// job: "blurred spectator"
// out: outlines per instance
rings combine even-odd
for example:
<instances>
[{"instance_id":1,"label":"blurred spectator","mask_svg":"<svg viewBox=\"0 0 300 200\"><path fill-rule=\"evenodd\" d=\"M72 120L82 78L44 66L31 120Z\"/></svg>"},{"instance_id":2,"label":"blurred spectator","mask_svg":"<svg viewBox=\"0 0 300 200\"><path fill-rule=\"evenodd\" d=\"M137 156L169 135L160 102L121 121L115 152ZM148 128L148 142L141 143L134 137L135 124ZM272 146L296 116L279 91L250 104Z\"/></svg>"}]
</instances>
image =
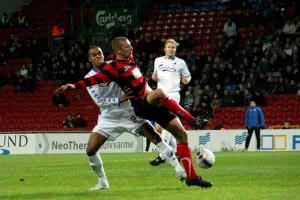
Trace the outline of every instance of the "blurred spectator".
<instances>
[{"instance_id":1,"label":"blurred spectator","mask_svg":"<svg viewBox=\"0 0 300 200\"><path fill-rule=\"evenodd\" d=\"M66 98L66 96L62 93L58 92L54 92L56 93L52 96L52 99L53 105L60 107L64 106L68 106L69 104L69 103Z\"/></svg>"},{"instance_id":2,"label":"blurred spectator","mask_svg":"<svg viewBox=\"0 0 300 200\"><path fill-rule=\"evenodd\" d=\"M206 119L210 119L214 118L214 113L213 109L211 105L204 102L202 104L201 102L202 110L202 117Z\"/></svg>"},{"instance_id":3,"label":"blurred spectator","mask_svg":"<svg viewBox=\"0 0 300 200\"><path fill-rule=\"evenodd\" d=\"M22 84L24 79L21 75L20 70L17 70L17 71L14 77L13 78L14 86L17 92L21 92L22 90Z\"/></svg>"},{"instance_id":4,"label":"blurred spectator","mask_svg":"<svg viewBox=\"0 0 300 200\"><path fill-rule=\"evenodd\" d=\"M287 21L284 26L282 32L288 34L295 33L296 31L296 25L292 19L291 19Z\"/></svg>"},{"instance_id":5,"label":"blurred spectator","mask_svg":"<svg viewBox=\"0 0 300 200\"><path fill-rule=\"evenodd\" d=\"M17 26L20 27L28 27L28 18L21 12L23 11L20 11L18 16L17 19Z\"/></svg>"},{"instance_id":6,"label":"blurred spectator","mask_svg":"<svg viewBox=\"0 0 300 200\"><path fill-rule=\"evenodd\" d=\"M224 35L228 38L232 37L236 37L237 35L237 30L236 25L233 21L231 17L229 17L227 21L224 25L223 32L224 30Z\"/></svg>"},{"instance_id":7,"label":"blurred spectator","mask_svg":"<svg viewBox=\"0 0 300 200\"><path fill-rule=\"evenodd\" d=\"M8 42L8 46L9 54L13 56L20 56L21 51L20 53L20 51L22 46L21 45L18 40L18 38L15 34L11 34Z\"/></svg>"},{"instance_id":8,"label":"blurred spectator","mask_svg":"<svg viewBox=\"0 0 300 200\"><path fill-rule=\"evenodd\" d=\"M234 93L232 98L233 98L234 105L237 106L244 106L245 104L245 96L244 92L238 89L234 91L236 92Z\"/></svg>"},{"instance_id":9,"label":"blurred spectator","mask_svg":"<svg viewBox=\"0 0 300 200\"><path fill-rule=\"evenodd\" d=\"M62 124L64 128L70 128L74 127L74 120L71 113L69 113L65 119L64 119Z\"/></svg>"},{"instance_id":10,"label":"blurred spectator","mask_svg":"<svg viewBox=\"0 0 300 200\"><path fill-rule=\"evenodd\" d=\"M224 92L223 96L221 100L221 103L222 107L228 107L233 105L233 103L234 103L232 98L228 91L229 90L224 90Z\"/></svg>"},{"instance_id":11,"label":"blurred spectator","mask_svg":"<svg viewBox=\"0 0 300 200\"><path fill-rule=\"evenodd\" d=\"M213 92L209 85L205 85L204 87L203 94L205 97L206 95L208 99L211 99L213 96Z\"/></svg>"},{"instance_id":12,"label":"blurred spectator","mask_svg":"<svg viewBox=\"0 0 300 200\"><path fill-rule=\"evenodd\" d=\"M290 125L289 122L285 122L282 128L283 129L290 129Z\"/></svg>"},{"instance_id":13,"label":"blurred spectator","mask_svg":"<svg viewBox=\"0 0 300 200\"><path fill-rule=\"evenodd\" d=\"M12 26L12 22L11 18L8 14L7 12L3 12L3 15L1 17L1 24L0 22L1 27L8 27Z\"/></svg>"},{"instance_id":14,"label":"blurred spectator","mask_svg":"<svg viewBox=\"0 0 300 200\"><path fill-rule=\"evenodd\" d=\"M188 109L193 105L194 101L193 96L190 91L186 91L185 94L185 98L183 100L183 107L186 109Z\"/></svg>"},{"instance_id":15,"label":"blurred spectator","mask_svg":"<svg viewBox=\"0 0 300 200\"><path fill-rule=\"evenodd\" d=\"M0 65L6 65L7 63L7 56L4 49L1 48L0 51Z\"/></svg>"},{"instance_id":16,"label":"blurred spectator","mask_svg":"<svg viewBox=\"0 0 300 200\"><path fill-rule=\"evenodd\" d=\"M37 80L43 80L43 73L40 67L37 67L37 70L35 78Z\"/></svg>"},{"instance_id":17,"label":"blurred spectator","mask_svg":"<svg viewBox=\"0 0 300 200\"><path fill-rule=\"evenodd\" d=\"M14 78L14 83L16 91L17 92L32 92L35 88L35 82L33 78L27 75L29 74L27 72L26 76L24 76L21 74L21 70L18 70Z\"/></svg>"},{"instance_id":18,"label":"blurred spectator","mask_svg":"<svg viewBox=\"0 0 300 200\"><path fill-rule=\"evenodd\" d=\"M257 105L260 106L264 106L266 103L264 96L261 92L257 91L255 91L252 98L253 98Z\"/></svg>"},{"instance_id":19,"label":"blurred spectator","mask_svg":"<svg viewBox=\"0 0 300 200\"><path fill-rule=\"evenodd\" d=\"M254 100L250 100L249 106L245 114L245 128L246 128L248 132L245 144L245 149L248 150L248 149L253 132L254 130L256 137L257 141L257 145L256 146L257 150L260 150L260 129L263 128L264 128L264 115L260 107L256 106L256 104Z\"/></svg>"},{"instance_id":20,"label":"blurred spectator","mask_svg":"<svg viewBox=\"0 0 300 200\"><path fill-rule=\"evenodd\" d=\"M54 24L52 28L52 32L51 33L53 38L61 38L65 35L65 31L63 27L62 28L62 24L63 23L59 22L55 24Z\"/></svg>"},{"instance_id":21,"label":"blurred spectator","mask_svg":"<svg viewBox=\"0 0 300 200\"><path fill-rule=\"evenodd\" d=\"M53 25L51 33L53 46L60 46L62 43L62 41L65 35L65 31L63 27L62 28L62 24L63 23L59 22Z\"/></svg>"},{"instance_id":22,"label":"blurred spectator","mask_svg":"<svg viewBox=\"0 0 300 200\"><path fill-rule=\"evenodd\" d=\"M28 75L28 69L27 69L25 64L23 64L20 70L20 75L24 77L27 77Z\"/></svg>"},{"instance_id":23,"label":"blurred spectator","mask_svg":"<svg viewBox=\"0 0 300 200\"><path fill-rule=\"evenodd\" d=\"M221 105L220 98L219 100L219 96L216 92L213 96L211 103L211 106L213 110L214 111L220 107Z\"/></svg>"},{"instance_id":24,"label":"blurred spectator","mask_svg":"<svg viewBox=\"0 0 300 200\"><path fill-rule=\"evenodd\" d=\"M298 84L297 96L300 96L300 85Z\"/></svg>"},{"instance_id":25,"label":"blurred spectator","mask_svg":"<svg viewBox=\"0 0 300 200\"><path fill-rule=\"evenodd\" d=\"M76 114L76 117L73 122L74 127L85 127L85 121L82 114L79 112Z\"/></svg>"}]
</instances>

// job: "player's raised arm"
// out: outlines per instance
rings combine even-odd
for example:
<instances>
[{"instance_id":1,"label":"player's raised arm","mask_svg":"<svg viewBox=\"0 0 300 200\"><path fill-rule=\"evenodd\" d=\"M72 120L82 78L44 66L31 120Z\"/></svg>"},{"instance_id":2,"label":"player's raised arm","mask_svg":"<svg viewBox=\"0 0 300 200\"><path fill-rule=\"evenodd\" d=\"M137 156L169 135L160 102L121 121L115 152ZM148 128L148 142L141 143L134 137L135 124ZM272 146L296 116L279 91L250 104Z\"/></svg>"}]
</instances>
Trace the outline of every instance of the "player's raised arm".
<instances>
[{"instance_id":1,"label":"player's raised arm","mask_svg":"<svg viewBox=\"0 0 300 200\"><path fill-rule=\"evenodd\" d=\"M118 99L120 99L120 103L122 103L130 99L135 97L133 94L133 92L131 88L125 87L123 95Z\"/></svg>"},{"instance_id":2,"label":"player's raised arm","mask_svg":"<svg viewBox=\"0 0 300 200\"><path fill-rule=\"evenodd\" d=\"M79 81L75 83L74 84L75 88L78 89L76 88L81 88L83 89L89 86L95 85L97 84L110 83L111 81L108 76L101 72L98 73L92 76Z\"/></svg>"},{"instance_id":3,"label":"player's raised arm","mask_svg":"<svg viewBox=\"0 0 300 200\"><path fill-rule=\"evenodd\" d=\"M61 86L57 89L56 88L56 92L63 92L63 91L76 89L76 86L73 84L69 83Z\"/></svg>"},{"instance_id":4,"label":"player's raised arm","mask_svg":"<svg viewBox=\"0 0 300 200\"><path fill-rule=\"evenodd\" d=\"M103 83L110 83L111 81L107 76L100 72L101 73L96 74L93 76L86 78L75 83L69 83L61 86L57 89L56 90L57 92L61 92L63 91L77 89L81 88L83 89L89 86L90 86Z\"/></svg>"}]
</instances>

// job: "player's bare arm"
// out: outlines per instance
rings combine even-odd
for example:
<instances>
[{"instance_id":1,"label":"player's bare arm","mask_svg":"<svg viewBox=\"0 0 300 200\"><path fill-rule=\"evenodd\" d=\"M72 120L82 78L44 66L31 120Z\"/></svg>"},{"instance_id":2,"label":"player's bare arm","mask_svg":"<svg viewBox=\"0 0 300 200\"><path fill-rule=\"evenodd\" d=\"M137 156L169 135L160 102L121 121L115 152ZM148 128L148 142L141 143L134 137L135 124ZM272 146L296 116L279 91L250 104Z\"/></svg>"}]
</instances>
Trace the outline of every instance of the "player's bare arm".
<instances>
[{"instance_id":1,"label":"player's bare arm","mask_svg":"<svg viewBox=\"0 0 300 200\"><path fill-rule=\"evenodd\" d=\"M151 77L153 81L157 81L158 80L158 76L157 71L155 71L153 72Z\"/></svg>"},{"instance_id":2,"label":"player's bare arm","mask_svg":"<svg viewBox=\"0 0 300 200\"><path fill-rule=\"evenodd\" d=\"M72 84L69 83L61 86L57 89L56 88L56 92L63 92L63 91L76 89L76 86L73 84Z\"/></svg>"},{"instance_id":3,"label":"player's bare arm","mask_svg":"<svg viewBox=\"0 0 300 200\"><path fill-rule=\"evenodd\" d=\"M120 103L122 103L130 99L135 97L133 94L133 93L132 89L127 87L127 88L124 89L124 93L120 98Z\"/></svg>"},{"instance_id":4,"label":"player's bare arm","mask_svg":"<svg viewBox=\"0 0 300 200\"><path fill-rule=\"evenodd\" d=\"M185 84L185 85L189 83L191 80L191 76L187 76L185 77L181 77L181 83Z\"/></svg>"}]
</instances>

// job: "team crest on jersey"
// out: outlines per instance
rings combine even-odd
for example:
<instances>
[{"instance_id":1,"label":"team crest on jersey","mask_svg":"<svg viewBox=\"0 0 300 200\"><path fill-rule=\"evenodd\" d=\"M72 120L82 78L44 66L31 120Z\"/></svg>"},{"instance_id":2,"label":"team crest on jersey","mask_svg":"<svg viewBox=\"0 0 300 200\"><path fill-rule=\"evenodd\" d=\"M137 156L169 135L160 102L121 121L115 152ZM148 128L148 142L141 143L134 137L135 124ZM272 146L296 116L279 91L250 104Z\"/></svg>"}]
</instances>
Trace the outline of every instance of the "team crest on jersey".
<instances>
[{"instance_id":1,"label":"team crest on jersey","mask_svg":"<svg viewBox=\"0 0 300 200\"><path fill-rule=\"evenodd\" d=\"M125 72L132 67L129 65L127 65L123 67L123 71Z\"/></svg>"},{"instance_id":2,"label":"team crest on jersey","mask_svg":"<svg viewBox=\"0 0 300 200\"><path fill-rule=\"evenodd\" d=\"M162 63L160 66L159 64L159 68L164 72L165 71L173 72L176 72L176 69L174 68L163 66Z\"/></svg>"},{"instance_id":3,"label":"team crest on jersey","mask_svg":"<svg viewBox=\"0 0 300 200\"><path fill-rule=\"evenodd\" d=\"M103 82L104 83L101 83L97 84L101 87L105 87L109 85L108 84Z\"/></svg>"},{"instance_id":4,"label":"team crest on jersey","mask_svg":"<svg viewBox=\"0 0 300 200\"><path fill-rule=\"evenodd\" d=\"M137 68L135 68L132 72L132 76L136 79L140 78L142 75L139 69Z\"/></svg>"}]
</instances>

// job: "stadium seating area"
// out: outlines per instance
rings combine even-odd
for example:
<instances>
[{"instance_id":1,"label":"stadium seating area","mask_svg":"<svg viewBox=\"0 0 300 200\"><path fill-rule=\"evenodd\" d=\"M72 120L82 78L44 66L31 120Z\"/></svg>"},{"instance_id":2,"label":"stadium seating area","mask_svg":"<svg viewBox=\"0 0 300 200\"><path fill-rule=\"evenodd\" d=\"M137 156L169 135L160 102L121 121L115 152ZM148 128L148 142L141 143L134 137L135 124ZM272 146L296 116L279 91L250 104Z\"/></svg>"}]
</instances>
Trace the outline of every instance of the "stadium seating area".
<instances>
[{"instance_id":1,"label":"stadium seating area","mask_svg":"<svg viewBox=\"0 0 300 200\"><path fill-rule=\"evenodd\" d=\"M260 16L257 10L249 8L239 8L235 10L225 10L225 7L216 7L218 1L209 1L207 2L201 2L201 4L192 8L188 7L186 8L174 7L176 8L157 11L153 11L153 13L147 16L146 20L143 21L139 27L140 30L145 33L145 39L150 40L157 36L163 41L167 38L183 38L187 35L194 39L196 42L195 51L199 52L203 50L209 54L207 55L213 55L217 40L218 39L223 36L223 28L225 23L229 17L233 17L236 19L243 20L256 19ZM244 44L246 39L249 36L257 36L255 37L263 36L265 32L265 27L257 22L252 22L258 25L251 27L240 25L238 29L241 39L241 44Z\"/></svg>"},{"instance_id":2,"label":"stadium seating area","mask_svg":"<svg viewBox=\"0 0 300 200\"><path fill-rule=\"evenodd\" d=\"M0 106L1 110L0 117L0 132L11 131L72 131L90 130L95 124L99 111L90 98L86 91L73 91L67 93L67 97L70 101L70 105L66 107L55 107L52 102L52 98L53 92L57 86L53 81L39 81L37 89L33 92L27 93L15 93L13 88L8 87L0 89ZM299 124L300 120L300 97L296 95L275 95L273 96L266 96L267 105L262 108L264 112L266 120L266 128L278 125L282 125L287 121L291 124ZM216 110L214 119L209 122L209 129L221 124L222 124L224 128L242 128L244 125L244 119L245 107L227 107ZM68 113L74 114L80 110L88 125L84 128L63 128L62 123ZM80 100L74 96L80 96Z\"/></svg>"},{"instance_id":3,"label":"stadium seating area","mask_svg":"<svg viewBox=\"0 0 300 200\"><path fill-rule=\"evenodd\" d=\"M15 26L4 29L0 29L0 45L7 40L12 33L18 36L19 40L23 41L33 37L43 38L47 38L50 33L51 33L51 29L55 23L59 21L63 22L64 27L67 27L68 23L67 10L67 0L55 0L51 1L43 0L33 0L30 4L22 7L22 13L28 18L29 24L29 28L20 28ZM15 19L18 15L19 11L17 11L12 14L12 18Z\"/></svg>"},{"instance_id":4,"label":"stadium seating area","mask_svg":"<svg viewBox=\"0 0 300 200\"><path fill-rule=\"evenodd\" d=\"M69 112L75 115L79 109L87 123L87 128L76 128L76 130L90 130L95 125L99 109L94 104L85 91L74 91L67 94L67 98L70 102L70 105L66 107L57 107L52 104L52 97L53 93L57 86L53 81L39 81L37 89L33 92L19 93L15 93L13 88L9 87L1 89L0 96L0 106L1 110L0 119L0 131L62 131L62 130L66 131L61 124ZM74 97L76 96L80 96L80 100ZM67 130L73 130L75 129L69 128Z\"/></svg>"},{"instance_id":5,"label":"stadium seating area","mask_svg":"<svg viewBox=\"0 0 300 200\"><path fill-rule=\"evenodd\" d=\"M262 107L265 117L265 124L266 128L272 127L277 125L282 126L285 122L289 122L290 124L299 125L300 119L300 97L296 95L266 95L266 106ZM244 119L246 107L227 107L219 109L215 112L215 118L211 122L210 126L213 127L218 124L222 124L226 128L240 128L244 127Z\"/></svg>"},{"instance_id":6,"label":"stadium seating area","mask_svg":"<svg viewBox=\"0 0 300 200\"><path fill-rule=\"evenodd\" d=\"M0 77L7 76L10 74L16 73L15 72L19 69L20 69L23 64L29 64L32 62L28 59L17 59L15 60L10 60L8 64L6 65L1 66L0 69Z\"/></svg>"},{"instance_id":7,"label":"stadium seating area","mask_svg":"<svg viewBox=\"0 0 300 200\"><path fill-rule=\"evenodd\" d=\"M68 92L67 97L70 101L70 105L66 107L55 107L52 102L52 97L54 89L58 86L57 83L61 83L69 80L65 77L65 79L45 80L41 80L37 81L37 88L32 92L15 92L15 88L8 86L0 89L0 131L35 131L90 130L95 125L97 116L99 111L85 91ZM260 16L256 9L252 8L246 8L231 10L226 9L226 6L221 6L215 1L202 1L198 4L196 3L193 8L188 7L184 8L176 7L155 9L140 22L138 29L143 33L145 41L151 41L157 37L162 41L170 37L182 40L187 36L196 41L193 47L194 53L205 52L213 59L218 50L223 48L217 43L223 36L223 30L224 24L229 17L234 17L238 19L242 16L249 18L255 19ZM51 27L55 23L59 20L66 26L68 22L67 13L67 0L55 0L51 1L39 0L33 0L31 4L23 7L22 11L29 18L30 24L30 28L14 28L0 29L1 38L0 41L5 41L9 38L10 34L16 34L23 43L35 33L42 38L47 38ZM289 92L289 94L284 94L280 93L274 94L269 93L265 95L266 105L262 107L266 120L266 128L273 126L279 126L286 122L296 126L300 125L300 97L294 92ZM214 118L210 120L208 128L213 128L221 124L224 128L244 128L244 114L246 107L242 106L230 106L228 107L220 107L216 109ZM239 23L238 31L239 35L239 43L241 47L251 38L252 40L265 36L266 32L274 26L267 27L260 24L256 24L252 26L245 26ZM79 111L82 113L87 123L86 128L70 128L66 129L62 127L62 122L69 112L73 114ZM0 66L0 76L6 76L13 73L20 68L22 63L28 63L28 59L10 59L7 65ZM74 19L78 22L79 20L78 10L73 10ZM85 56L83 49L79 50L74 43L71 47ZM53 72L52 65L53 59L49 56L50 64L47 69ZM55 58L55 62L61 60L58 53ZM73 52L72 57L65 56L72 60L77 54ZM179 52L180 56L187 56L185 52ZM76 62L82 64L86 60L76 60ZM202 74L198 72L199 80ZM80 100L73 97L80 96ZM64 48L62 51L68 52ZM249 77L249 82L253 81ZM59 70L58 66L55 70ZM271 72L276 75L276 72Z\"/></svg>"}]
</instances>

